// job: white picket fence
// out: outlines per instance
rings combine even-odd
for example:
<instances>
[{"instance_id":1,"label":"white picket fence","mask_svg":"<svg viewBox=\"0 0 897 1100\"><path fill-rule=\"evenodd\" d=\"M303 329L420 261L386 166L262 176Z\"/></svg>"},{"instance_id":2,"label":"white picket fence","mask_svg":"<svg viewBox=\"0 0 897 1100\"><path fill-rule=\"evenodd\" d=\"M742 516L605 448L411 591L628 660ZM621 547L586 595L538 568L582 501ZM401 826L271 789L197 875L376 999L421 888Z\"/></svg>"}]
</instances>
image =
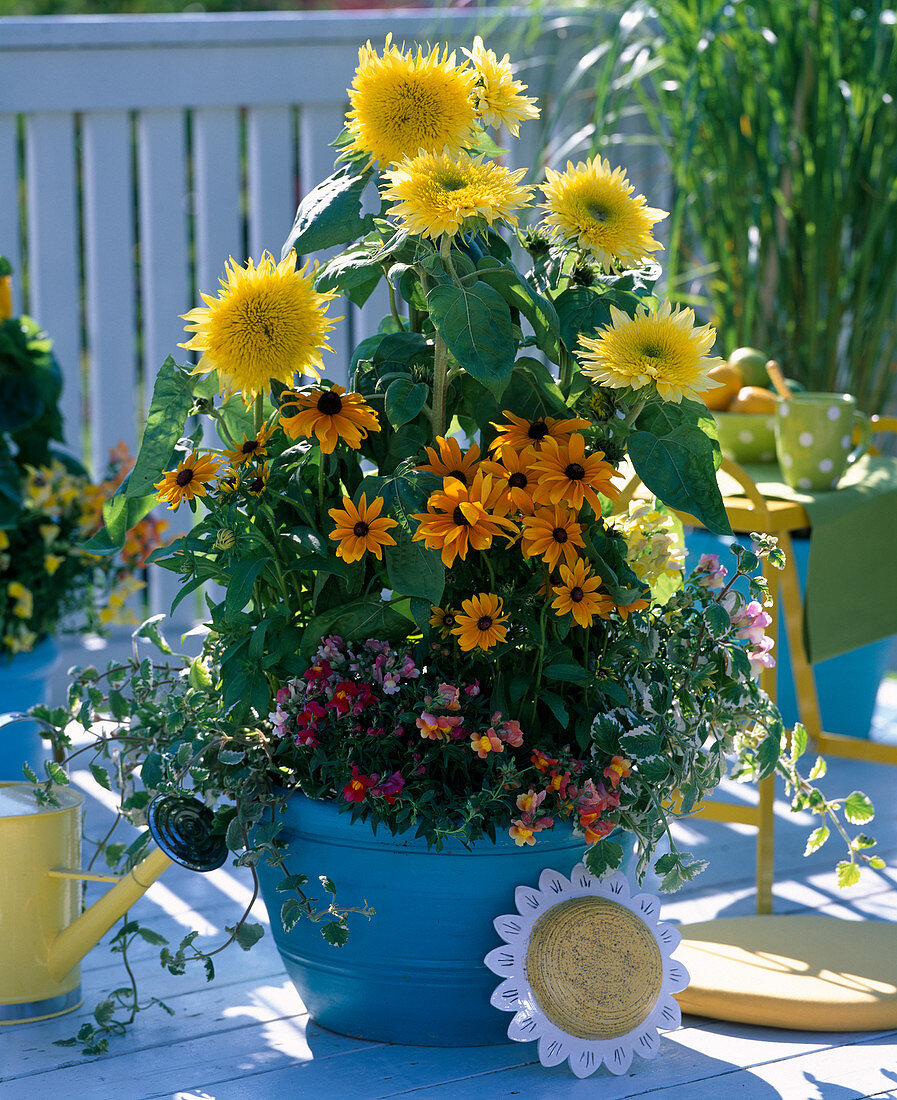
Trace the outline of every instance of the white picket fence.
<instances>
[{"instance_id":1,"label":"white picket fence","mask_svg":"<svg viewBox=\"0 0 897 1100\"><path fill-rule=\"evenodd\" d=\"M199 291L214 293L228 256L258 258L265 248L278 257L300 196L332 171L333 151L328 146L342 127L358 46L368 39L381 45L388 30L398 42L446 40L460 47L479 31L499 53L514 47L532 91L550 99L553 82L561 83L596 42L578 41L565 17L545 18L538 40L524 49L520 35L533 24L530 13L478 16L466 12L374 13L267 13L251 15L0 19L0 250L16 267L17 302L51 334L65 376L64 411L69 446L100 473L110 448L122 439L134 450L158 367L168 354L188 361L176 345L186 339L180 315L199 302ZM333 377L345 371L350 349L388 310L377 297L363 312L336 302L346 321L335 329ZM533 164L542 135L530 125L514 148L517 163ZM151 605L165 610L173 591L159 577ZM657 204L661 199L656 178L635 181ZM532 57L549 58L549 64L533 67Z\"/></svg>"}]
</instances>

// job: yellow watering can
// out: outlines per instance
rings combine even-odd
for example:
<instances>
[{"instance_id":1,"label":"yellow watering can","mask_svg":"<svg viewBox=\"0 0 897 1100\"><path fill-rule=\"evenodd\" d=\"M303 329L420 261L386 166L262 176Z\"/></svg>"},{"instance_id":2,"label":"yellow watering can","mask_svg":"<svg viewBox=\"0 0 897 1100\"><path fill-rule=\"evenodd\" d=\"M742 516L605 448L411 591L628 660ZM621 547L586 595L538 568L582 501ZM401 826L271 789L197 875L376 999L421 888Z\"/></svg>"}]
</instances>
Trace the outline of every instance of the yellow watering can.
<instances>
[{"instance_id":1,"label":"yellow watering can","mask_svg":"<svg viewBox=\"0 0 897 1100\"><path fill-rule=\"evenodd\" d=\"M59 806L39 805L30 783L0 783L0 1025L43 1020L75 1010L81 1003L79 962L173 861L203 872L220 867L228 856L223 839L210 835L211 812L195 799L174 797L158 798L151 803L146 817L157 846L125 876L99 874L80 870L81 813L84 795L69 787L53 789ZM112 889L81 913L81 881L114 882Z\"/></svg>"}]
</instances>

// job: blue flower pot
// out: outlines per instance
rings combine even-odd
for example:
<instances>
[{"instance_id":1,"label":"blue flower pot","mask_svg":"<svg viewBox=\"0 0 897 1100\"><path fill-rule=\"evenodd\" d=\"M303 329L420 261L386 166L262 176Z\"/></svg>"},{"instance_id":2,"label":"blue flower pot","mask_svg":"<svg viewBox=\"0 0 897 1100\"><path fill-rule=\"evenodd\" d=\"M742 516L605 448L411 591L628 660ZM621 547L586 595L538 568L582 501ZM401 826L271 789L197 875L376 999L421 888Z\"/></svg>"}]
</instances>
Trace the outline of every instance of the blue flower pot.
<instances>
[{"instance_id":1,"label":"blue flower pot","mask_svg":"<svg viewBox=\"0 0 897 1100\"><path fill-rule=\"evenodd\" d=\"M50 679L59 656L58 647L52 639L44 639L32 652L18 654L11 658L0 658L0 715L24 712L34 705L49 702ZM43 762L50 757L49 744L41 738L41 725L32 721L19 721L0 726L0 781L19 780L23 778L22 764L26 761L40 777L44 776Z\"/></svg>"},{"instance_id":2,"label":"blue flower pot","mask_svg":"<svg viewBox=\"0 0 897 1100\"><path fill-rule=\"evenodd\" d=\"M350 937L345 947L332 947L323 940L319 926L304 919L286 934L279 919L280 907L288 895L275 889L284 873L262 861L257 868L273 935L289 975L314 1021L332 1031L362 1039L421 1046L470 1046L507 1043L508 1018L489 1004L497 979L482 963L486 954L500 943L492 923L497 916L515 911L515 887L536 884L546 866L568 875L584 853L583 839L574 837L570 826L541 833L535 846L519 847L507 835L477 842L470 850L453 841L437 853L410 832L395 837L383 826L375 834L368 823L353 823L336 803L318 802L293 793L287 803L281 839L288 845L284 860L291 873L307 874L311 896L324 897L316 876L325 874L334 881L340 906L369 905L377 912L371 919L350 915Z\"/></svg>"},{"instance_id":3,"label":"blue flower pot","mask_svg":"<svg viewBox=\"0 0 897 1100\"><path fill-rule=\"evenodd\" d=\"M887 671L892 638L885 638L836 657L815 664L813 668L817 689L823 730L829 733L868 739L879 687ZM777 703L786 726L793 726L799 719L794 683L783 614L779 612L778 639L772 653L777 663ZM694 569L702 553L717 553L721 562L731 573L735 560L727 547L735 540L730 536L716 536L700 530L686 532L687 561L686 570ZM792 536L793 554L801 588L805 587L809 557L809 538ZM749 547L749 540L741 538L741 544ZM742 594L747 595L746 584Z\"/></svg>"}]
</instances>

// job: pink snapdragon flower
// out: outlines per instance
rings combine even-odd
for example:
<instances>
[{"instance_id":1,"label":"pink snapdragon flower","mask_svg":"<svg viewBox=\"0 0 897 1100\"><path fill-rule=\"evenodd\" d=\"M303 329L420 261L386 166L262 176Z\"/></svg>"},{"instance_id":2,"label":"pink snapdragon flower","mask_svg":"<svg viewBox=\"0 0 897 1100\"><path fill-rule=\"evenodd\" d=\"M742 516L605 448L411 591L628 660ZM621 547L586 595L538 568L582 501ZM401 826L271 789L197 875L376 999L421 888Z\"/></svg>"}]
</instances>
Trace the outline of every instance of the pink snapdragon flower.
<instances>
[{"instance_id":1,"label":"pink snapdragon flower","mask_svg":"<svg viewBox=\"0 0 897 1100\"><path fill-rule=\"evenodd\" d=\"M696 583L713 591L719 590L723 588L727 571L720 563L718 555L714 554L702 554L695 570L696 575L694 579Z\"/></svg>"},{"instance_id":2,"label":"pink snapdragon flower","mask_svg":"<svg viewBox=\"0 0 897 1100\"><path fill-rule=\"evenodd\" d=\"M750 662L752 674L758 677L764 668L769 669L775 667L776 663L770 652L774 644L774 640L764 634L760 642L747 651L747 655Z\"/></svg>"},{"instance_id":3,"label":"pink snapdragon flower","mask_svg":"<svg viewBox=\"0 0 897 1100\"><path fill-rule=\"evenodd\" d=\"M370 790L370 794L383 797L387 804L393 805L405 784L405 781L399 771L395 771L387 780L380 781Z\"/></svg>"},{"instance_id":4,"label":"pink snapdragon flower","mask_svg":"<svg viewBox=\"0 0 897 1100\"><path fill-rule=\"evenodd\" d=\"M758 601L752 601L734 613L731 617L732 626L736 628L736 637L748 640L755 646L761 644L765 636L764 631L772 622L771 616L766 612Z\"/></svg>"},{"instance_id":5,"label":"pink snapdragon flower","mask_svg":"<svg viewBox=\"0 0 897 1100\"><path fill-rule=\"evenodd\" d=\"M498 736L493 728L489 727L483 734L478 734L474 732L471 736L471 749L476 753L479 758L484 759L492 752L499 753L504 752L504 744Z\"/></svg>"}]
</instances>

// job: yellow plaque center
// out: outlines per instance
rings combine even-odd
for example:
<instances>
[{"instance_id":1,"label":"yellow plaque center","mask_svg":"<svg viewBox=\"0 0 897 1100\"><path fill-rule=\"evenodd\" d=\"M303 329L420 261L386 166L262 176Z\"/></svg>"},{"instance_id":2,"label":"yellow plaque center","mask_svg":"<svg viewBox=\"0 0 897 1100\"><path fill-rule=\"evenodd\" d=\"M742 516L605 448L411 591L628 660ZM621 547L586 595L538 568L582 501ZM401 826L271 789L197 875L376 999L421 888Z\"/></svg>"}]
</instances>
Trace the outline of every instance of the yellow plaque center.
<instances>
[{"instance_id":1,"label":"yellow plaque center","mask_svg":"<svg viewBox=\"0 0 897 1100\"><path fill-rule=\"evenodd\" d=\"M528 980L540 1008L549 1020L571 1036L586 1040L615 1039L637 1028L648 1017L655 1006L661 990L664 964L652 930L628 908L608 899L590 896L568 900L552 907L535 923L526 954L525 965Z\"/></svg>"}]
</instances>

